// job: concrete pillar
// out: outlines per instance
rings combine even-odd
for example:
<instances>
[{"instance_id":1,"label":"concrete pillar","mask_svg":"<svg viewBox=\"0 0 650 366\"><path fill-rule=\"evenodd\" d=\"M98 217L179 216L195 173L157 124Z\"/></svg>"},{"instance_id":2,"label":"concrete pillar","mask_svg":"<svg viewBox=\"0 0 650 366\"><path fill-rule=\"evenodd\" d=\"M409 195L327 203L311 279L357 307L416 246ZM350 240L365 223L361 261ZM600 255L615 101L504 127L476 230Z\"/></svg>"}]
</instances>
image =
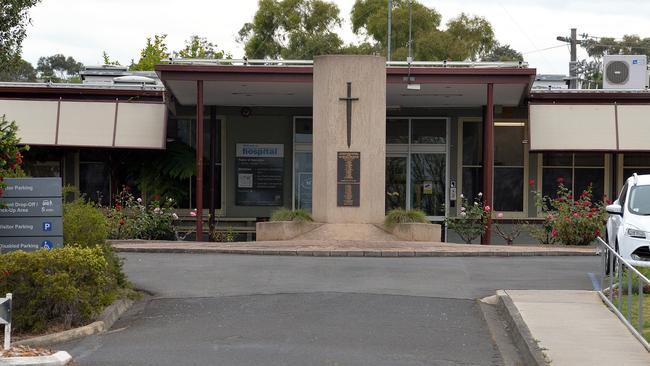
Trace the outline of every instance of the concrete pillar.
<instances>
[{"instance_id":1,"label":"concrete pillar","mask_svg":"<svg viewBox=\"0 0 650 366\"><path fill-rule=\"evenodd\" d=\"M352 56L330 55L315 57L314 62L313 91L313 184L312 188L313 200L313 217L317 222L363 224L382 223L385 215L386 83L385 58L375 56ZM338 152L360 152L359 207L339 206L337 201L338 171ZM348 143L347 100L339 100L348 96L348 83L350 83L351 96L359 99L351 102L350 147Z\"/></svg>"}]
</instances>

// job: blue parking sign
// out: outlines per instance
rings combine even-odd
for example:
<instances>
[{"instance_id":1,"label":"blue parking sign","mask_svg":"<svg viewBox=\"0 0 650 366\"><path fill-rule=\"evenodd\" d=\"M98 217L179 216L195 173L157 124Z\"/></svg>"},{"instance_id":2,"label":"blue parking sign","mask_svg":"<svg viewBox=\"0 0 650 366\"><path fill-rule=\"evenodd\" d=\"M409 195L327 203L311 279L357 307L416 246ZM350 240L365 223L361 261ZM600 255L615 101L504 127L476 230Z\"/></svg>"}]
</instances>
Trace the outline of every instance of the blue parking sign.
<instances>
[{"instance_id":1,"label":"blue parking sign","mask_svg":"<svg viewBox=\"0 0 650 366\"><path fill-rule=\"evenodd\" d=\"M43 222L43 231L52 231L52 223L50 222Z\"/></svg>"}]
</instances>

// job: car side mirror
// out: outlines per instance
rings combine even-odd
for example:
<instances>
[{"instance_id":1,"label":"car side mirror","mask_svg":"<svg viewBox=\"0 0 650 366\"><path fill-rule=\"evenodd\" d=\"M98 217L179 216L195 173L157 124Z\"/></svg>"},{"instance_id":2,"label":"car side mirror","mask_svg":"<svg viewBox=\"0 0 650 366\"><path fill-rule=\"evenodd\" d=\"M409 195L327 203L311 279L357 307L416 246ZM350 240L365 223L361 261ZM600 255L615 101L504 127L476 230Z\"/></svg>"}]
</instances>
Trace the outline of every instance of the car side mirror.
<instances>
[{"instance_id":1,"label":"car side mirror","mask_svg":"<svg viewBox=\"0 0 650 366\"><path fill-rule=\"evenodd\" d=\"M619 204L616 203L606 206L606 210L608 214L615 215L622 215L622 206Z\"/></svg>"}]
</instances>

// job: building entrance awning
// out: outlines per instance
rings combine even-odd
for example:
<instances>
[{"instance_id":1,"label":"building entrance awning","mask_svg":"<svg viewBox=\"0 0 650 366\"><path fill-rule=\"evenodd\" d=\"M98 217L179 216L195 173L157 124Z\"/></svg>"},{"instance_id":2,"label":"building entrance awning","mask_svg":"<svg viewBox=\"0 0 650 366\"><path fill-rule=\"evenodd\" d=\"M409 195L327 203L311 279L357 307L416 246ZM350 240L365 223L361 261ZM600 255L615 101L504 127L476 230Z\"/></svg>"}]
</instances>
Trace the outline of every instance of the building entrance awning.
<instances>
[{"instance_id":1,"label":"building entrance awning","mask_svg":"<svg viewBox=\"0 0 650 366\"><path fill-rule=\"evenodd\" d=\"M226 65L217 62L175 63L156 66L156 70L172 97L181 105L191 106L197 103L197 81L203 81L203 104L208 105L220 106L281 107L312 107L313 99L313 78L313 70L308 61L299 64L277 65L259 65L255 64L241 65L236 60L225 60L234 64ZM494 101L495 105L510 106L521 105L526 98L535 76L535 69L495 64L472 67L429 67L420 65L411 68L391 66L386 69L386 89L387 107L396 108L481 107L487 105L487 84L494 84ZM408 83L418 85L418 90L406 88Z\"/></svg>"},{"instance_id":2,"label":"building entrance awning","mask_svg":"<svg viewBox=\"0 0 650 366\"><path fill-rule=\"evenodd\" d=\"M550 93L538 92L531 95L531 104L529 109L530 139L530 151L650 151L650 140L648 140L646 131L650 125L650 93L643 91L632 92L598 91L567 91Z\"/></svg>"}]
</instances>

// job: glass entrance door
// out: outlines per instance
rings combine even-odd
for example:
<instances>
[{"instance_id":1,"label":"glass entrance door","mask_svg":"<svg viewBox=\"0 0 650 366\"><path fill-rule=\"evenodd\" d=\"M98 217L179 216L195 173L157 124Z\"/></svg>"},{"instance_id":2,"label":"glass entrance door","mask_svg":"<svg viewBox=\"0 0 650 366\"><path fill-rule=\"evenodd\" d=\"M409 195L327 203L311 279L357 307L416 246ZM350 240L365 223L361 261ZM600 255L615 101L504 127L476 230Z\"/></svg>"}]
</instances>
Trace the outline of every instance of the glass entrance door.
<instances>
[{"instance_id":1,"label":"glass entrance door","mask_svg":"<svg viewBox=\"0 0 650 366\"><path fill-rule=\"evenodd\" d=\"M424 211L429 217L444 218L446 211L446 153L412 153L411 158L411 208Z\"/></svg>"},{"instance_id":2,"label":"glass entrance door","mask_svg":"<svg viewBox=\"0 0 650 366\"><path fill-rule=\"evenodd\" d=\"M386 210L401 208L422 210L431 221L442 221L446 217L447 211L448 144L449 134L449 118L435 118L421 117L414 118L400 117L387 119L386 197Z\"/></svg>"},{"instance_id":3,"label":"glass entrance door","mask_svg":"<svg viewBox=\"0 0 650 366\"><path fill-rule=\"evenodd\" d=\"M396 155L398 156L387 156L386 161L386 201L385 205L387 211L399 208L405 209L407 200L407 155L402 156Z\"/></svg>"}]
</instances>

